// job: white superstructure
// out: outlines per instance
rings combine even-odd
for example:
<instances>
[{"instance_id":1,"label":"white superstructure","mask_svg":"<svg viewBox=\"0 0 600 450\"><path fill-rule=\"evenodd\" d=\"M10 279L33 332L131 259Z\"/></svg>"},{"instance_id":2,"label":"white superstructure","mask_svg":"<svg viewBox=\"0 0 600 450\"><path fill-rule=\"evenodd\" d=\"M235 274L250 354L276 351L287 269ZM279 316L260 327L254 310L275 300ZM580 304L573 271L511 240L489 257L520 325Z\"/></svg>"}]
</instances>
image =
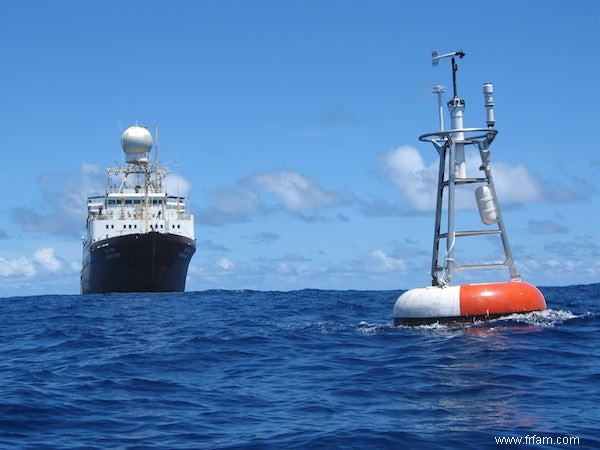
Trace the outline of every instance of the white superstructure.
<instances>
[{"instance_id":1,"label":"white superstructure","mask_svg":"<svg viewBox=\"0 0 600 450\"><path fill-rule=\"evenodd\" d=\"M121 167L112 167L107 169L108 179L106 195L89 197L87 203L88 215L86 226L88 234L83 246L88 246L105 239L127 235L154 232L175 234L194 240L194 216L187 211L184 197L168 195L165 189L165 180L167 169L158 167L158 161L154 165L150 164L149 153L153 145L151 133L144 127L135 125L124 131L121 141L128 165Z\"/></svg>"}]
</instances>

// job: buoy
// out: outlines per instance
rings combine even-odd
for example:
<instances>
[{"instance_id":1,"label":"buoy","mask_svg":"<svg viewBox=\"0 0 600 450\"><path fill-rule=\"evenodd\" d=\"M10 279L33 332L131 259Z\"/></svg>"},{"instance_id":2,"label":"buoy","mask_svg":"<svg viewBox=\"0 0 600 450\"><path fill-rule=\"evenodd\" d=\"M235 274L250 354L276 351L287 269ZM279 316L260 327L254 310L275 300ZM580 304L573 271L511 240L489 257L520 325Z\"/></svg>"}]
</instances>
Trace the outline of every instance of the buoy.
<instances>
[{"instance_id":1,"label":"buoy","mask_svg":"<svg viewBox=\"0 0 600 450\"><path fill-rule=\"evenodd\" d=\"M402 294L395 303L394 310L394 325L420 325L438 323L467 323L482 320L488 320L515 313L520 313L543 310L547 307L542 293L534 286L524 281L512 281L495 283L467 284L443 287L435 286L411 289Z\"/></svg>"},{"instance_id":2,"label":"buoy","mask_svg":"<svg viewBox=\"0 0 600 450\"><path fill-rule=\"evenodd\" d=\"M458 95L456 79L457 66L455 57L464 58L464 52L459 51L440 55L436 52L432 52L432 62L436 66L441 58L451 58L454 96L448 103L452 129L444 130L442 103L443 86L435 86L434 91L438 96L440 131L419 136L419 140L432 143L440 156L432 263L431 268L432 286L411 289L400 295L394 306L394 325L419 325L437 323L460 323L497 318L505 315L545 310L546 303L542 293L534 286L521 280L512 256L494 185L491 169L490 146L498 132L495 126L493 91L493 83L485 83L483 89L487 128L465 128L463 124L465 103ZM487 262L476 264L461 264L455 260L455 250L460 239L491 235L500 236L505 258L498 262ZM481 220L488 228L476 230L457 230L455 224L455 189L457 185L472 186L477 185L475 198ZM450 284L455 271L462 270L496 269L508 269L510 281L454 285ZM480 173L475 175L466 173L465 152L470 149L475 149L481 159ZM441 219L444 206L447 213L445 222ZM447 229L441 229L444 222ZM441 244L445 241L445 250Z\"/></svg>"}]
</instances>

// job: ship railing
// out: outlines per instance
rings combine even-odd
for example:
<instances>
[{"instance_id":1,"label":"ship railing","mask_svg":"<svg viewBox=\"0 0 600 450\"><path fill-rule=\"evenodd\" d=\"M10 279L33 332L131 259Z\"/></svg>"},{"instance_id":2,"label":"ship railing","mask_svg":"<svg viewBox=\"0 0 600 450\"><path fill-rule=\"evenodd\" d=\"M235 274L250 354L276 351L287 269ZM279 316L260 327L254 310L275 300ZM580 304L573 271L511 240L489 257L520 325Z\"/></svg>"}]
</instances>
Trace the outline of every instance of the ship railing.
<instances>
[{"instance_id":1,"label":"ship railing","mask_svg":"<svg viewBox=\"0 0 600 450\"><path fill-rule=\"evenodd\" d=\"M162 211L154 212L147 214L143 211L103 211L101 214L96 211L90 211L88 215L89 220L169 220L189 220L192 218L192 214L173 210L168 210L163 215Z\"/></svg>"}]
</instances>

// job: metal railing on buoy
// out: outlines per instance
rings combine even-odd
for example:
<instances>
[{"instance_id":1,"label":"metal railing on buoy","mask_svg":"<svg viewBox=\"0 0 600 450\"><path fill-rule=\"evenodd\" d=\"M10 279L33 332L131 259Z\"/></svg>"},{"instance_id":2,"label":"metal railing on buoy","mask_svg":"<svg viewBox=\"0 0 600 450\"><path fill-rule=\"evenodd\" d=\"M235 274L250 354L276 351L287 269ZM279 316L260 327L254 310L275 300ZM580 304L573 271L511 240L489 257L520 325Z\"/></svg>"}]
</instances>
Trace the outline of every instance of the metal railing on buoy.
<instances>
[{"instance_id":1,"label":"metal railing on buoy","mask_svg":"<svg viewBox=\"0 0 600 450\"><path fill-rule=\"evenodd\" d=\"M546 302L540 291L534 286L521 280L513 259L493 180L490 159L490 147L498 132L495 128L493 86L491 82L483 85L484 102L487 128L464 128L464 115L465 101L458 96L456 75L458 68L456 58L464 58L465 52L458 51L440 55L436 52L431 53L434 66L443 58L451 58L452 69L453 97L447 104L449 109L451 128L445 131L442 101L444 86L436 86L433 91L438 97L440 130L419 136L419 140L433 144L440 158L437 191L437 198L431 271L432 283L429 287L411 289L402 294L397 300L394 307L394 325L415 325L436 323L465 322L494 318L515 313L522 313L546 309ZM497 262L485 262L474 264L458 264L454 257L458 239L494 235L500 238L505 258ZM487 227L474 230L458 230L455 224L455 208L456 186L477 186L474 193L481 221ZM509 281L472 284L451 285L453 274L460 270L498 269L505 268L509 274ZM474 176L467 171L465 151L473 150L479 155L481 162L478 173ZM447 214L444 230L442 215L445 206Z\"/></svg>"}]
</instances>

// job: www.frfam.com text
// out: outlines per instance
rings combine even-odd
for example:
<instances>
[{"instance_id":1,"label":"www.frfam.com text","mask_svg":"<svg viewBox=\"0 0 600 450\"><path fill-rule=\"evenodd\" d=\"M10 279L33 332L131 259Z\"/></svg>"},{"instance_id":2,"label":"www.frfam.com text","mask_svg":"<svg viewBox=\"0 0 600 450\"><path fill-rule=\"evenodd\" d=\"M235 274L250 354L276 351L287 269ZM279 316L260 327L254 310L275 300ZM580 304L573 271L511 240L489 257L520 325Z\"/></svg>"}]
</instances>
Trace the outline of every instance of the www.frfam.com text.
<instances>
[{"instance_id":1,"label":"www.frfam.com text","mask_svg":"<svg viewBox=\"0 0 600 450\"><path fill-rule=\"evenodd\" d=\"M525 436L509 436L495 437L496 444L515 445L579 445L579 437L573 436L547 436L527 435Z\"/></svg>"}]
</instances>

